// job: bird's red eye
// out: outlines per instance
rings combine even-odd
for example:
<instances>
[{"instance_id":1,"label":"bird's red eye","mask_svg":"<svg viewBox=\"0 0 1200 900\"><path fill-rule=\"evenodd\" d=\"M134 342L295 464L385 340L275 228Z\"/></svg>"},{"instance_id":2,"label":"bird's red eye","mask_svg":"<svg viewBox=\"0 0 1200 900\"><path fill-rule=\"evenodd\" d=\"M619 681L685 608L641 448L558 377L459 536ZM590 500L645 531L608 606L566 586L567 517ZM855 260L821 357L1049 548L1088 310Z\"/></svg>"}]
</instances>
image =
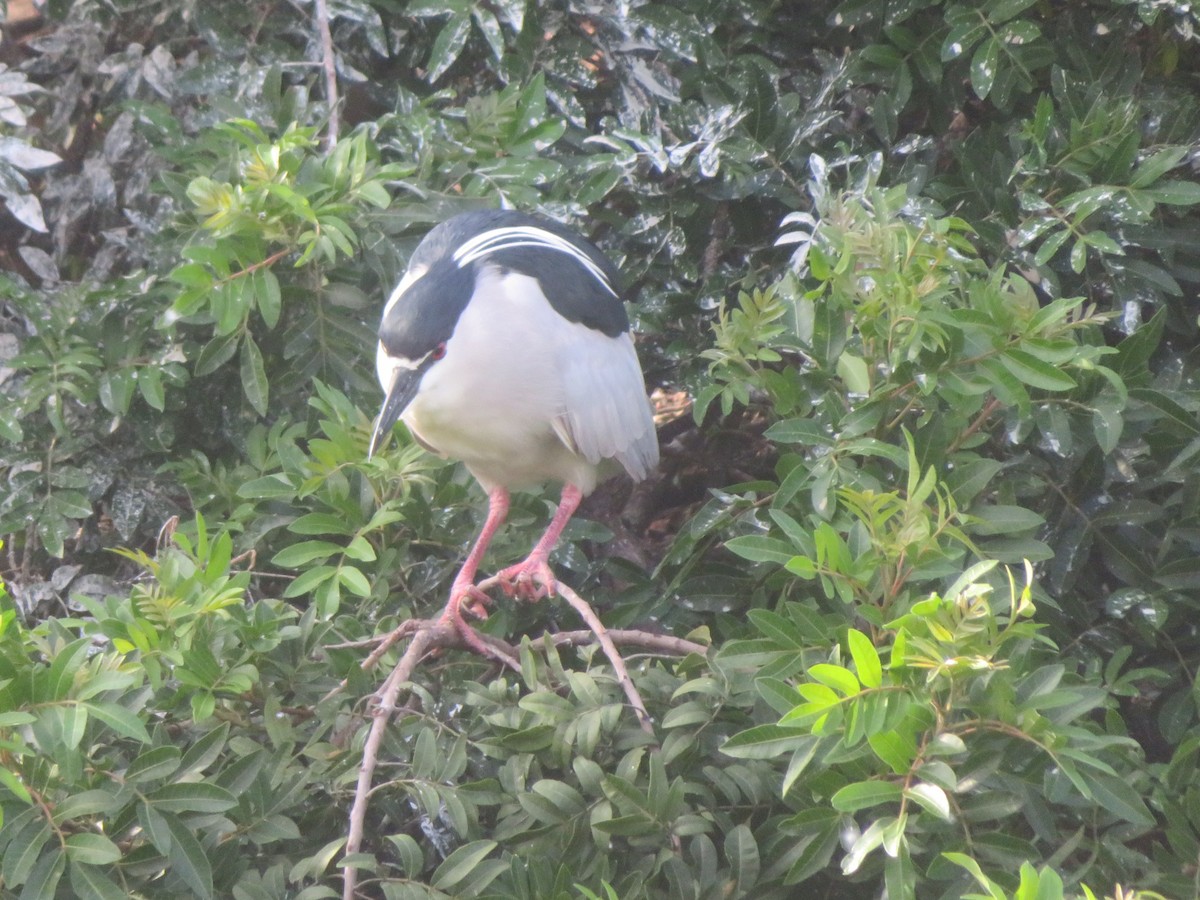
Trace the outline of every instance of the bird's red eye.
<instances>
[{"instance_id":1,"label":"bird's red eye","mask_svg":"<svg viewBox=\"0 0 1200 900\"><path fill-rule=\"evenodd\" d=\"M438 344L430 354L430 358L435 361L444 358L446 351L446 343L444 342Z\"/></svg>"}]
</instances>

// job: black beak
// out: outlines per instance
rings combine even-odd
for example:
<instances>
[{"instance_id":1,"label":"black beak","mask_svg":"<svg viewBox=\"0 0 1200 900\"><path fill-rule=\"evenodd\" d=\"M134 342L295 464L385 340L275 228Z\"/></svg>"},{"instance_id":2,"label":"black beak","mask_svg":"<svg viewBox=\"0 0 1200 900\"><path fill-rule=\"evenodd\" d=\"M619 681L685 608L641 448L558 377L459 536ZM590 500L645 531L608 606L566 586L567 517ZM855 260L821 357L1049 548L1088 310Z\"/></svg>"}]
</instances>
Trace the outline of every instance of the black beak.
<instances>
[{"instance_id":1,"label":"black beak","mask_svg":"<svg viewBox=\"0 0 1200 900\"><path fill-rule=\"evenodd\" d=\"M368 460L372 457L417 394L423 374L433 361L430 357L426 357L414 368L397 368L393 382L376 422L368 452Z\"/></svg>"}]
</instances>

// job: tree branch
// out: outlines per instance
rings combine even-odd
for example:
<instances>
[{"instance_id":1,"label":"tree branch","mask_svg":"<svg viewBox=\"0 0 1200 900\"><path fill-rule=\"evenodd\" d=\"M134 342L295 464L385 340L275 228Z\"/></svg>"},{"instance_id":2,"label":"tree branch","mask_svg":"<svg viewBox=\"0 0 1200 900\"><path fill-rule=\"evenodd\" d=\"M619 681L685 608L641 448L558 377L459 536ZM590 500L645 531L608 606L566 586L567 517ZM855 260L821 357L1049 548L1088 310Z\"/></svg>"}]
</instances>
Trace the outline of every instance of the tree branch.
<instances>
[{"instance_id":1,"label":"tree branch","mask_svg":"<svg viewBox=\"0 0 1200 900\"><path fill-rule=\"evenodd\" d=\"M315 0L315 24L321 51L321 61L324 74L326 100L328 108L328 121L324 144L326 152L331 151L338 140L339 126L339 117L338 106L339 100L334 50L330 28L327 0Z\"/></svg>"},{"instance_id":2,"label":"tree branch","mask_svg":"<svg viewBox=\"0 0 1200 900\"><path fill-rule=\"evenodd\" d=\"M588 604L571 589L560 583L556 587L556 592L566 600L584 620L595 636L613 668L616 677L637 715L642 729L657 741L652 721L645 707L644 703L625 666L624 661L614 644L605 627Z\"/></svg>"}]
</instances>

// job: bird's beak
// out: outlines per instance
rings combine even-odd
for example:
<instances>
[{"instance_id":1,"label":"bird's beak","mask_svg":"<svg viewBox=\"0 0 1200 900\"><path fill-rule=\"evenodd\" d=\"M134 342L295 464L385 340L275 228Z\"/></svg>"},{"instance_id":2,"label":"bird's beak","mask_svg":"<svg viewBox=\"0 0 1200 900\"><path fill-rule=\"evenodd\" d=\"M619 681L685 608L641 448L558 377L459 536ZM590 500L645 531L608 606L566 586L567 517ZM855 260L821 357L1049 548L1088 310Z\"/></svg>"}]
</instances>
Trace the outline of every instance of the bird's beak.
<instances>
[{"instance_id":1,"label":"bird's beak","mask_svg":"<svg viewBox=\"0 0 1200 900\"><path fill-rule=\"evenodd\" d=\"M421 379L427 367L426 360L419 365L411 368L400 366L395 367L392 383L375 425L368 452L368 460L372 457L384 439L390 432L414 398L419 390Z\"/></svg>"}]
</instances>

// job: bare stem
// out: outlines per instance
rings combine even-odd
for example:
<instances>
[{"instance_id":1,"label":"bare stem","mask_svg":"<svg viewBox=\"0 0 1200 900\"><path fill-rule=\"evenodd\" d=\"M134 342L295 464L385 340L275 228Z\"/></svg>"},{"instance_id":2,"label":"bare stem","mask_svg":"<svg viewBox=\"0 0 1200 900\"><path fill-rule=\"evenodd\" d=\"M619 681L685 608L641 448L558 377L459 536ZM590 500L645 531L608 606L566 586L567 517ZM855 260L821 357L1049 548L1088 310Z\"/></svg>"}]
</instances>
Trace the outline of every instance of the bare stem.
<instances>
[{"instance_id":1,"label":"bare stem","mask_svg":"<svg viewBox=\"0 0 1200 900\"><path fill-rule=\"evenodd\" d=\"M623 660L607 630L588 603L567 586L560 583L556 587L556 592L566 600L584 620L595 636L613 668L614 673L637 715L642 729L657 740L652 722L640 694L629 675Z\"/></svg>"},{"instance_id":2,"label":"bare stem","mask_svg":"<svg viewBox=\"0 0 1200 900\"><path fill-rule=\"evenodd\" d=\"M328 123L324 144L326 152L331 151L337 142L339 129L338 92L335 57L329 22L329 14L326 0L315 0L315 23L321 49L322 65L324 75L326 100L328 108Z\"/></svg>"}]
</instances>

